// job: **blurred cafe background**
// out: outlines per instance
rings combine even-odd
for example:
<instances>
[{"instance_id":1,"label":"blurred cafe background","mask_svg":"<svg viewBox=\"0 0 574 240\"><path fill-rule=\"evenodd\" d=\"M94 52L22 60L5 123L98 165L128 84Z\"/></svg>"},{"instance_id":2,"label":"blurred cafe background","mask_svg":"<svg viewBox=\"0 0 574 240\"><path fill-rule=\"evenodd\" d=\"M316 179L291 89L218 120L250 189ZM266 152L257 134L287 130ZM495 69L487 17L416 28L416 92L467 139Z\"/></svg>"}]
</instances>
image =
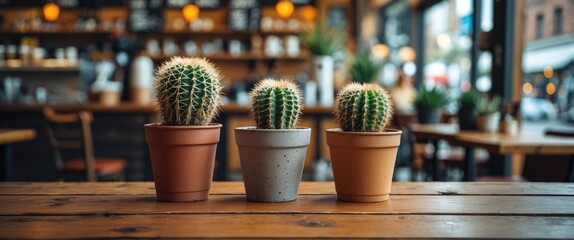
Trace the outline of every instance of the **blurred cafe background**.
<instances>
[{"instance_id":1,"label":"blurred cafe background","mask_svg":"<svg viewBox=\"0 0 574 240\"><path fill-rule=\"evenodd\" d=\"M143 124L158 121L157 108L152 91L154 74L162 62L173 56L193 56L207 58L219 68L223 76L225 98L217 122L223 123L222 137L217 150L215 180L241 180L239 157L233 134L234 127L254 124L249 115L249 91L260 80L268 77L292 79L303 89L305 103L301 125L313 128L312 141L308 149L303 180L332 181L328 151L323 133L326 128L335 127L332 104L321 101L321 94L334 94L352 80L349 72L351 61L364 51L377 66L375 81L389 91L395 104L394 127L405 127L395 169L395 181L429 181L424 155L434 147L428 144L418 149L401 117L417 115L413 100L422 88L439 88L445 91L450 99L442 108L442 122L455 122L460 105L456 99L466 92L477 91L487 99L499 95L502 103L500 109L516 109L504 116L518 120L520 130L542 133L546 130L574 133L574 0L211 0L0 0L0 129L33 129L36 136L24 142L2 145L2 179L13 181L58 181L64 160L71 157L56 154L46 130L48 125L43 108L48 105L57 112L89 111L93 120L91 128L94 155L123 159L123 181L151 181L152 177L149 155L144 136ZM300 38L303 33L320 24L341 33L344 48L334 53L332 89L319 89L313 68L313 54ZM460 181L463 174L459 167L446 165L441 170L445 180ZM445 154L461 152L454 144L444 143L438 145ZM493 158L487 151L477 151L476 157ZM489 175L495 170L479 168L479 175ZM521 175L521 169L514 164L510 174Z\"/></svg>"}]
</instances>

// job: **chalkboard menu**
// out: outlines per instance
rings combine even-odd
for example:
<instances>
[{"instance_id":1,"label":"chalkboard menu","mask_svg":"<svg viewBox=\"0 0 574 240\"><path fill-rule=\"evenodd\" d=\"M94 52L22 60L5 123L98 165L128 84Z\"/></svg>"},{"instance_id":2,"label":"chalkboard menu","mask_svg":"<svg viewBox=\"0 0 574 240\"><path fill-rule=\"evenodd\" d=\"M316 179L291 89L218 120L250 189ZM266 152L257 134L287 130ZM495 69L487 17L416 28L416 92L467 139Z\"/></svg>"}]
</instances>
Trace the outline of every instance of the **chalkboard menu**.
<instances>
[{"instance_id":1,"label":"chalkboard menu","mask_svg":"<svg viewBox=\"0 0 574 240\"><path fill-rule=\"evenodd\" d=\"M260 21L261 10L258 0L229 0L229 28L233 31L237 31L258 30Z\"/></svg>"},{"instance_id":2,"label":"chalkboard menu","mask_svg":"<svg viewBox=\"0 0 574 240\"><path fill-rule=\"evenodd\" d=\"M164 0L129 0L129 23L131 31L136 32L160 32L163 28L163 14Z\"/></svg>"},{"instance_id":3,"label":"chalkboard menu","mask_svg":"<svg viewBox=\"0 0 574 240\"><path fill-rule=\"evenodd\" d=\"M313 0L290 0L293 4L294 6L298 7L308 5L315 5L317 1ZM261 6L275 6L278 2L280 0L259 0Z\"/></svg>"},{"instance_id":4,"label":"chalkboard menu","mask_svg":"<svg viewBox=\"0 0 574 240\"><path fill-rule=\"evenodd\" d=\"M221 7L222 3L220 2L223 0L167 0L167 7L170 8L182 8L186 5L192 3L199 7L197 8L204 9L215 9Z\"/></svg>"},{"instance_id":5,"label":"chalkboard menu","mask_svg":"<svg viewBox=\"0 0 574 240\"><path fill-rule=\"evenodd\" d=\"M105 6L124 6L124 0L88 0L90 1L84 0L53 0L49 1L33 0L0 0L0 7L38 7L42 5L47 2L54 2L59 5L63 9L68 9L83 8L96 9Z\"/></svg>"}]
</instances>

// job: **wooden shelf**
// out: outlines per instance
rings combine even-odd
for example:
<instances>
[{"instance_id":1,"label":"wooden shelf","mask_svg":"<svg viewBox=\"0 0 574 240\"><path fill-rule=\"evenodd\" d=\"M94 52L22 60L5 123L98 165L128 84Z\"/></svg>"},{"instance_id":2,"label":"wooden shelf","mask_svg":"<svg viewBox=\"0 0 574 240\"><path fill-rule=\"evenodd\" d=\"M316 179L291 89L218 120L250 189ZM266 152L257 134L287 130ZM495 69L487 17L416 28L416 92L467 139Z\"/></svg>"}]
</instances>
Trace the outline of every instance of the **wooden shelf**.
<instances>
[{"instance_id":1,"label":"wooden shelf","mask_svg":"<svg viewBox=\"0 0 574 240\"><path fill-rule=\"evenodd\" d=\"M194 31L185 29L187 30L167 30L160 32L138 33L139 34L169 34L176 35L180 34L201 35L258 35L256 34L263 35L298 35L303 31L289 30L276 30L266 31L262 30L254 31L234 31L226 29L216 29L208 31Z\"/></svg>"},{"instance_id":2,"label":"wooden shelf","mask_svg":"<svg viewBox=\"0 0 574 240\"><path fill-rule=\"evenodd\" d=\"M168 30L157 32L131 32L133 33L143 35L165 34L172 35L184 35L188 34L193 35L254 35L258 34L263 35L298 35L303 31L289 30L276 30L266 31L262 30L254 31L233 31L226 29L218 29L207 31L194 31L188 29L184 30ZM53 36L62 35L106 35L111 34L111 31L102 31L98 30L94 31L75 31L71 30L55 31L39 31L35 30L29 31L18 31L8 30L6 31L0 31L0 35L55 35Z\"/></svg>"},{"instance_id":3,"label":"wooden shelf","mask_svg":"<svg viewBox=\"0 0 574 240\"><path fill-rule=\"evenodd\" d=\"M67 31L0 31L0 35L51 35L55 36L62 35L107 35L112 33L108 31L71 31L65 30Z\"/></svg>"},{"instance_id":4,"label":"wooden shelf","mask_svg":"<svg viewBox=\"0 0 574 240\"><path fill-rule=\"evenodd\" d=\"M246 53L238 56L233 56L227 53L219 53L211 55L193 55L177 54L173 56L179 56L196 57L205 58L214 61L272 61L276 60L295 61L303 61L308 59L308 53L304 52L298 56L293 57L287 56L281 56L273 57L275 56L258 55ZM114 53L91 53L91 60L110 60L114 58ZM151 60L158 61L162 61L170 58L172 56L153 56Z\"/></svg>"},{"instance_id":5,"label":"wooden shelf","mask_svg":"<svg viewBox=\"0 0 574 240\"><path fill-rule=\"evenodd\" d=\"M146 105L142 105L129 102L121 102L120 104L113 106L103 105L96 102L91 102L83 104L50 104L55 110L64 112L68 111L87 110L97 112L148 112L152 113L158 111L158 106L154 103ZM34 104L4 104L0 103L0 112L13 111L23 112L36 111L40 111L44 105ZM234 102L224 104L220 108L223 113L247 114L250 110L250 105L240 105ZM303 106L303 114L331 114L333 111L333 107L313 106Z\"/></svg>"},{"instance_id":6,"label":"wooden shelf","mask_svg":"<svg viewBox=\"0 0 574 240\"><path fill-rule=\"evenodd\" d=\"M31 66L26 66L22 67L0 67L0 72L77 72L79 71L79 67L51 67Z\"/></svg>"}]
</instances>

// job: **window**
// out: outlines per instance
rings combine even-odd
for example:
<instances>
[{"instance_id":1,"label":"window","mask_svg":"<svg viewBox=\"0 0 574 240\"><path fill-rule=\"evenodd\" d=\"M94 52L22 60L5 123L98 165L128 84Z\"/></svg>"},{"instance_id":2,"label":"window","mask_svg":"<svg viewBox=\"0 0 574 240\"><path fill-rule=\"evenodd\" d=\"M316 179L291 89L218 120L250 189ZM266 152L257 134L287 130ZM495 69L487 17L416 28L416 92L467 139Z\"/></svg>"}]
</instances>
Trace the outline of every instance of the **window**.
<instances>
[{"instance_id":1,"label":"window","mask_svg":"<svg viewBox=\"0 0 574 240\"><path fill-rule=\"evenodd\" d=\"M538 15L536 18L536 39L539 39L543 37L543 17L542 15Z\"/></svg>"},{"instance_id":2,"label":"window","mask_svg":"<svg viewBox=\"0 0 574 240\"><path fill-rule=\"evenodd\" d=\"M554 34L557 35L561 34L562 32L563 13L563 12L562 8L556 8L554 12Z\"/></svg>"}]
</instances>

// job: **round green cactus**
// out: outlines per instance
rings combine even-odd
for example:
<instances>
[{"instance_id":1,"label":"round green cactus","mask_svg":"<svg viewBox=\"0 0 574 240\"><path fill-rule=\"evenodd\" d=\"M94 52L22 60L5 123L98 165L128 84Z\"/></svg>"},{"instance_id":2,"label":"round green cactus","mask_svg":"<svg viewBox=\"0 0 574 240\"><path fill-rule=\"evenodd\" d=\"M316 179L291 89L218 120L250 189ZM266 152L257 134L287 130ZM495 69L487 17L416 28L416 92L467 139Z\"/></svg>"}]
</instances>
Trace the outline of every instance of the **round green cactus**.
<instances>
[{"instance_id":1,"label":"round green cactus","mask_svg":"<svg viewBox=\"0 0 574 240\"><path fill-rule=\"evenodd\" d=\"M159 104L161 114L163 121L163 125L180 126L201 126L208 125L218 113L222 87L220 83L221 78L218 71L211 63L204 59L198 58L193 58L173 57L161 66L156 76L155 83L155 91Z\"/></svg>"},{"instance_id":2,"label":"round green cactus","mask_svg":"<svg viewBox=\"0 0 574 240\"><path fill-rule=\"evenodd\" d=\"M301 93L297 86L293 82L286 80L281 80L265 79L258 83L251 92L252 102L252 114L256 122L257 128L264 129L290 129L295 127L301 113Z\"/></svg>"},{"instance_id":3,"label":"round green cactus","mask_svg":"<svg viewBox=\"0 0 574 240\"><path fill-rule=\"evenodd\" d=\"M392 115L392 105L388 94L383 88L376 84L366 84L352 83L345 86L337 96L336 101L336 118L340 125L340 127L343 131L364 132L382 132L387 125Z\"/></svg>"}]
</instances>

